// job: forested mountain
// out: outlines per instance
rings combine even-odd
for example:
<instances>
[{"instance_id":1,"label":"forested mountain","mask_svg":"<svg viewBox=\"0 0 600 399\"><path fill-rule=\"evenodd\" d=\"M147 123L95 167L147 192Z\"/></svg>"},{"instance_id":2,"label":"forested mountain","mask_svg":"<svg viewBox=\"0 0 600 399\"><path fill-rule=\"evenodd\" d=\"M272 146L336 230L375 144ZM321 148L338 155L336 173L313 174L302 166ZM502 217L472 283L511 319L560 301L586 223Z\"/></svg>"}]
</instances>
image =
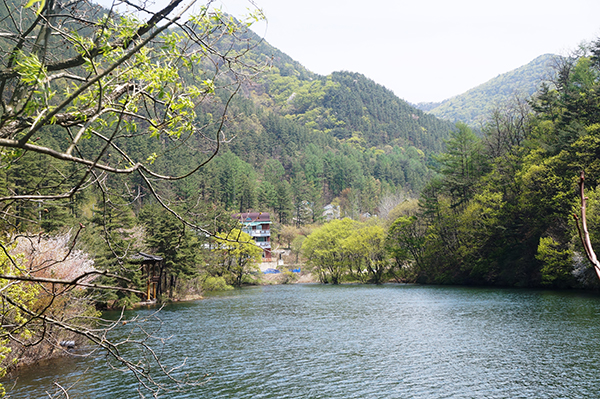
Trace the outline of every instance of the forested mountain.
<instances>
[{"instance_id":1,"label":"forested mountain","mask_svg":"<svg viewBox=\"0 0 600 399\"><path fill-rule=\"evenodd\" d=\"M365 214L378 214L382 200L390 196L416 196L436 173L430 166L455 126L419 111L360 73L338 72L325 77L312 73L250 31L247 25L208 8L194 21L172 28L147 25L125 15L113 14L89 2L65 11L60 3L33 2L33 8L14 0L0 7L3 66L0 98L6 111L0 119L2 146L0 173L1 226L6 236L31 231L54 234L88 226L77 236L77 244L93 258L96 267L139 279L139 266L129 263L129 255L142 249L167 258L158 294L173 290L199 273L197 265L210 263L192 248L233 224L231 213L252 210L272 213L274 222L299 226L322 221L323 206L332 202L340 207L341 215L358 219ZM36 6L58 21L68 21L68 27L46 36L55 26L36 16ZM29 37L20 38L19 18L40 36L43 48ZM136 39L146 35L148 41L129 48ZM128 301L129 295L121 292L114 299ZM214 274L220 277L227 273L220 269Z\"/></svg>"},{"instance_id":2,"label":"forested mountain","mask_svg":"<svg viewBox=\"0 0 600 399\"><path fill-rule=\"evenodd\" d=\"M178 222L206 233L226 229L232 213L252 210L272 213L275 222L299 226L321 221L324 204L339 204L341 215L360 220L362 214L378 214L384 198L397 195L422 196L420 229L431 232L431 263L456 273L450 262L477 256L469 252L477 242L460 237L463 230L477 234L460 223L492 222L491 216L502 203L511 204L498 220L515 223L484 231L482 238L493 243L509 242L523 233L524 218L517 211L538 195L538 208L546 199L534 191L522 198L531 171L540 166L530 160L543 153L551 158L595 129L582 113L595 117L595 57L562 61L562 80L537 92L533 111L524 106L491 115L495 123L483 126L484 143L472 135L464 125L455 125L418 110L363 75L343 71L320 77L241 26L233 39L221 34L240 25L217 13L204 23L222 27L206 31L214 49L199 59L174 56L178 63L149 65L145 53L139 53L137 63L119 76L126 83L100 87L97 96L105 95L107 103L123 95L133 103L117 119L105 118L101 107L74 107L54 120L41 118L45 122L34 144L23 145L33 133L24 133L35 118L14 117L14 125L25 130L9 131L7 143L20 150L5 153L0 177L5 184L0 191L6 199L4 228L19 231L41 230L50 234L80 223L92 226L82 235L98 266L108 264L115 258L123 259L131 248L147 248L173 258L172 276L193 276L195 259L189 254L199 237L187 234L184 227L177 234ZM467 93L466 98L505 99L519 92L529 94L539 85L552 57L547 55L509 74L505 74ZM55 92L68 96L72 91L58 80L33 94L36 100L22 111L35 114L42 105L52 110ZM463 274L441 279L423 269L417 278L427 281L515 283L511 276ZM108 174L95 176L89 190L52 196L82 185L88 169L61 162L75 150L83 165L101 165ZM174 43L180 35L177 28L148 48L147 52L182 51ZM538 238L549 231L546 226L528 234L519 256L531 261ZM10 78L22 76L25 82L36 82L36 63L25 59ZM125 90L132 82L147 84L154 106L149 106L146 92ZM68 47L62 54L85 63L86 58ZM146 230L142 241L136 240L135 228L141 224ZM144 167L139 175L125 173L125 166ZM169 210L180 219L156 211L158 205ZM503 262L515 255L510 250L502 249ZM98 241L96 232L113 245L107 247ZM454 254L440 260L435 253ZM525 280L541 278L533 272ZM92 54L102 56L90 43ZM24 199L14 207L13 198ZM45 157L49 153L59 153L59 157ZM164 84L174 86L164 92ZM93 104L93 96L83 100ZM198 97L197 105L188 99ZM184 50L197 51L194 45ZM168 237L177 236L176 244Z\"/></svg>"},{"instance_id":3,"label":"forested mountain","mask_svg":"<svg viewBox=\"0 0 600 399\"><path fill-rule=\"evenodd\" d=\"M207 168L207 176L200 184L206 199L215 201L232 210L243 211L250 209L272 210L281 222L301 224L318 220L322 206L337 198L342 207L342 213L354 217L366 212L377 213L382 197L400 192L417 194L434 173L429 167L433 155L444 149L444 140L454 128L452 124L420 111L397 97L389 90L358 73L336 72L325 77L312 73L250 32L247 39L256 46L247 55L254 60L272 59L271 67L246 85L230 105L230 119L224 131L232 139L224 145L220 155Z\"/></svg>"},{"instance_id":4,"label":"forested mountain","mask_svg":"<svg viewBox=\"0 0 600 399\"><path fill-rule=\"evenodd\" d=\"M427 153L438 152L443 148L443 139L448 137L448 130L454 127L450 124L424 113L398 97L394 93L361 74L350 72L335 72L327 76L321 76L308 71L299 63L261 39L252 32L248 32L248 40L256 46L247 56L255 60L272 59L271 69L255 80L246 96L265 109L273 111L315 131L324 132L339 139L356 143L367 148L386 145L415 146Z\"/></svg>"},{"instance_id":5,"label":"forested mountain","mask_svg":"<svg viewBox=\"0 0 600 399\"><path fill-rule=\"evenodd\" d=\"M553 80L558 55L546 54L538 57L529 63L512 71L500 75L464 93L438 103L418 103L416 107L445 120L456 122L463 122L473 127L479 128L492 113L495 108L503 107L516 97L523 98L528 98L538 90L543 82L547 82Z\"/></svg>"},{"instance_id":6,"label":"forested mountain","mask_svg":"<svg viewBox=\"0 0 600 399\"><path fill-rule=\"evenodd\" d=\"M271 73L263 83L266 87L266 91L279 113L311 129L327 133L344 142L351 142L366 148L388 145L415 146L428 153L437 152L443 148L443 138L447 136L450 125L420 111L397 97L389 90L358 73L344 72L335 72L330 75L307 80L291 78Z\"/></svg>"},{"instance_id":7,"label":"forested mountain","mask_svg":"<svg viewBox=\"0 0 600 399\"><path fill-rule=\"evenodd\" d=\"M382 197L400 192L417 194L435 172L428 167L434 154L442 150L453 125L420 111L394 95L390 90L357 73L337 72L325 77L314 74L249 30L245 30L236 41L226 38L214 43L215 49L250 66L252 78L241 81L241 87L232 99L226 91L198 106L194 123L205 131L205 135L191 136L181 143L163 136L148 140L138 135L117 139L130 158L129 162L150 160L155 169L164 175L181 175L207 159L207 142L203 139L221 129L224 136L216 157L199 172L188 179L163 184L164 196L184 201L199 193L205 203L211 203L230 211L260 210L273 212L280 222L302 224L319 220L324 205L337 198L344 214L355 217L366 212L376 214ZM200 89L210 91L213 85L226 87L232 83L232 74L222 74L213 82L210 72L219 62L206 57L197 67L202 72L193 76L183 68L178 72L181 79L189 83L199 82ZM69 223L64 206L56 206L54 201L40 219L45 229L56 230ZM39 183L20 174L25 170L35 170L35 165L22 169L18 166L3 171L9 187L27 182L34 186ZM128 177L115 180L113 189L123 185L138 187L137 209L151 196L141 181L130 181ZM40 143L56 144L68 140L65 134L51 129ZM81 151L91 154L100 147L102 140L92 137L81 142ZM95 200L82 200L80 205L68 205L74 215L93 208ZM21 163L41 161L40 156L27 154ZM226 111L228 116L222 127L214 117ZM64 56L78 57L74 47L65 47ZM101 15L101 9L89 9L96 15ZM27 223L21 223L21 228L27 228ZM24 213L28 206L20 208Z\"/></svg>"}]
</instances>

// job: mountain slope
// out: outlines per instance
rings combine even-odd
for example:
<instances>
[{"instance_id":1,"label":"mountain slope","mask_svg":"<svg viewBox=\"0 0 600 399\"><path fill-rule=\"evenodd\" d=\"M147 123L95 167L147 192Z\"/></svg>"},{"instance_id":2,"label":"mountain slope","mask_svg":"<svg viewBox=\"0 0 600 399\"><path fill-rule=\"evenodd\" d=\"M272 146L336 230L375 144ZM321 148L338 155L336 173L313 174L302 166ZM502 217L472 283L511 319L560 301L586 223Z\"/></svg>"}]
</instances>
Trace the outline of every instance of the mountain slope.
<instances>
[{"instance_id":1,"label":"mountain slope","mask_svg":"<svg viewBox=\"0 0 600 399\"><path fill-rule=\"evenodd\" d=\"M287 118L313 131L325 133L341 141L350 141L365 148L379 147L387 145L414 146L427 153L438 152L443 149L443 140L454 125L425 113L398 97L390 90L359 73L342 71L323 76L309 71L299 63L249 30L246 35L249 45L245 58L259 64L269 59L272 67L244 90L245 97L250 98L260 108Z\"/></svg>"},{"instance_id":2,"label":"mountain slope","mask_svg":"<svg viewBox=\"0 0 600 399\"><path fill-rule=\"evenodd\" d=\"M422 103L415 105L420 109L443 119L451 121L461 121L473 126L479 126L487 117L495 107L501 106L516 96L523 97L529 97L539 88L542 82L551 80L553 73L553 67L556 55L546 54L538 57L529 63L512 71L502 74L493 79L462 94L443 101L439 103Z\"/></svg>"},{"instance_id":3,"label":"mountain slope","mask_svg":"<svg viewBox=\"0 0 600 399\"><path fill-rule=\"evenodd\" d=\"M443 148L443 139L447 137L453 125L421 111L395 96L391 91L360 74L349 72L335 72L327 76L318 76L313 79L302 79L270 74L264 83L265 91L272 101L272 108L282 115L312 130L328 134L343 142L352 142L366 148L379 147L387 145L414 146L427 153L438 152Z\"/></svg>"}]
</instances>

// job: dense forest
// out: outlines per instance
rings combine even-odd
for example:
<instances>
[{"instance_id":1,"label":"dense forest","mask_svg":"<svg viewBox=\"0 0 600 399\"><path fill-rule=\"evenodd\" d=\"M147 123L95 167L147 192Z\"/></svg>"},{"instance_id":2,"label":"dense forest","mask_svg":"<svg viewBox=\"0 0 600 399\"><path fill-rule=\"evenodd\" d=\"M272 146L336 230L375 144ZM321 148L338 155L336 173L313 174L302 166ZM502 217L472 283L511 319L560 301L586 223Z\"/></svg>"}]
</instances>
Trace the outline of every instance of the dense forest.
<instances>
[{"instance_id":1,"label":"dense forest","mask_svg":"<svg viewBox=\"0 0 600 399\"><path fill-rule=\"evenodd\" d=\"M388 219L380 222L387 228L385 240L368 232L371 227L346 220L328 224L310 234L302 246L305 256L319 274L320 281L336 284L345 281L381 281L381 273L395 280L431 284L446 284L598 289L599 285L597 274L586 256L581 237L581 198L578 186L582 170L586 175L587 221L592 238L592 247L599 248L600 212L597 201L600 118L600 39L557 61L556 79L543 85L531 98L509 102L489 114L480 134L476 134L466 123L458 122L445 143L445 150L434 157L436 174L421 191L418 201L407 201L397 206ZM381 268L381 249L385 249L393 260Z\"/></svg>"}]
</instances>

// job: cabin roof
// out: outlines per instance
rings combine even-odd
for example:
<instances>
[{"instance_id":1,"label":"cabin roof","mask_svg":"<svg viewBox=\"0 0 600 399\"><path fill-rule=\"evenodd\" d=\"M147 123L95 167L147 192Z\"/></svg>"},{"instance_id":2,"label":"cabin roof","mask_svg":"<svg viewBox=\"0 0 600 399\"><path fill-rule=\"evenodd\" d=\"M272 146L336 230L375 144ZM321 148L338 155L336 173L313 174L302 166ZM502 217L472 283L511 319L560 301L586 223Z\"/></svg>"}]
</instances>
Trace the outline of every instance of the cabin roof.
<instances>
[{"instance_id":1,"label":"cabin roof","mask_svg":"<svg viewBox=\"0 0 600 399\"><path fill-rule=\"evenodd\" d=\"M161 256L149 254L141 252L138 252L138 253L132 256L131 257L132 260L145 262L146 261L162 261L163 259Z\"/></svg>"}]
</instances>

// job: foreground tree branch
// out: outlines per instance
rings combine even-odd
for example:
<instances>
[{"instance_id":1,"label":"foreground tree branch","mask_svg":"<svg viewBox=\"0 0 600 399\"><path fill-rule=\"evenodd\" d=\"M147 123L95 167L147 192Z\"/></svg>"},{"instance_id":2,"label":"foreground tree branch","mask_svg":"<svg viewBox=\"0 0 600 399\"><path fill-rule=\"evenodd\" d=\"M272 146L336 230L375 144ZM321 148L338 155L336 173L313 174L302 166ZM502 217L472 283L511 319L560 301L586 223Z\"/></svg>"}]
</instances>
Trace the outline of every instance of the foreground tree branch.
<instances>
[{"instance_id":1,"label":"foreground tree branch","mask_svg":"<svg viewBox=\"0 0 600 399\"><path fill-rule=\"evenodd\" d=\"M103 290L109 290L124 291L142 295L144 295L144 292L132 288L111 286L82 282L81 280L94 275L102 275L107 277L111 277L119 279L124 279L120 276L105 272L88 272L80 275L72 280L67 280L48 278L39 277L24 275L21 276L13 275L0 274L0 279L23 282L49 283L68 286L89 288Z\"/></svg>"},{"instance_id":2,"label":"foreground tree branch","mask_svg":"<svg viewBox=\"0 0 600 399\"><path fill-rule=\"evenodd\" d=\"M581 218L579 218L577 214L573 214L581 241L586 253L587 258L592 264L599 278L600 278L600 262L597 257L591 243L590 237L587 226L586 213L586 203L587 197L585 196L584 189L585 176L583 171L581 170L579 182L579 192L581 203Z\"/></svg>"}]
</instances>

